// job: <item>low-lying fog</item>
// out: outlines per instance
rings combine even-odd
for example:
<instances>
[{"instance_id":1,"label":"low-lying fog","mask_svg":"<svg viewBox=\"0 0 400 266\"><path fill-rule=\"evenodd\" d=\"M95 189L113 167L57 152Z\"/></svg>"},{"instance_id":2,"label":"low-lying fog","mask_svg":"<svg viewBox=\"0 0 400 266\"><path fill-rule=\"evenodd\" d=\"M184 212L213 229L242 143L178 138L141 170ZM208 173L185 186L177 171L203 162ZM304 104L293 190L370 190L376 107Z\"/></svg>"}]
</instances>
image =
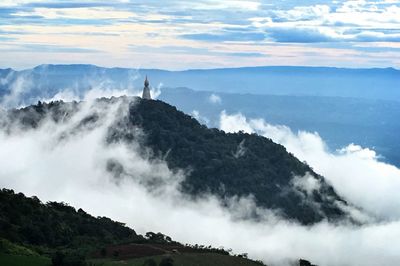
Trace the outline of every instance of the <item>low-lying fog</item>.
<instances>
[{"instance_id":1,"label":"low-lying fog","mask_svg":"<svg viewBox=\"0 0 400 266\"><path fill-rule=\"evenodd\" d=\"M260 259L271 265L286 265L300 258L306 258L316 264L328 266L349 265L397 265L400 259L400 169L381 162L373 150L352 144L337 151L330 151L317 133L293 132L288 127L271 125L260 119L249 119L239 113L231 114L224 112L220 114L220 128L228 132L240 131L255 132L283 145L302 161L306 161L316 172L325 176L341 196L364 211L365 225L335 224L323 222L310 226L304 226L273 216L270 211L257 208L250 198L233 198L228 208L224 208L214 196L207 195L197 200L191 200L178 191L179 184L185 177L183 172L173 173L162 160L155 162L139 156L139 146L122 143L106 144L105 137L108 128L117 117L125 114L122 110L128 111L123 101L112 105L95 104L91 99L103 94L93 90L84 105L70 120L57 124L48 119L36 129L22 131L18 126L9 134L0 130L0 186L16 190L29 196L36 195L43 201L64 201L77 208L82 208L93 215L106 216L125 223L140 233L151 231L162 232L183 243L195 243L232 248L234 253L248 253L251 258ZM119 161L127 171L117 181L106 168L108 160ZM93 112L99 113L101 118L94 126L76 129L77 124L86 116ZM254 208L265 215L262 221L243 220L236 218ZM149 190L144 183L150 179L164 180L159 187Z\"/></svg>"}]
</instances>

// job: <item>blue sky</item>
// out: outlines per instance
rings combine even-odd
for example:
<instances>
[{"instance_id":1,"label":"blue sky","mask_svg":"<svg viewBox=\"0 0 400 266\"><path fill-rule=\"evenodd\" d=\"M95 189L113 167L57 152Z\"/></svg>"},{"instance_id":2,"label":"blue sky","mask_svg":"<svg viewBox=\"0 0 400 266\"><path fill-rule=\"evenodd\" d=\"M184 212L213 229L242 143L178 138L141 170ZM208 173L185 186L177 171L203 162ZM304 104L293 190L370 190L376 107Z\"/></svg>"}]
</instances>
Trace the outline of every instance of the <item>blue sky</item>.
<instances>
[{"instance_id":1,"label":"blue sky","mask_svg":"<svg viewBox=\"0 0 400 266\"><path fill-rule=\"evenodd\" d=\"M174 69L229 67L267 65L291 65L357 67L393 67L400 68L400 0L311 1L289 0L268 1L264 0L203 0L189 1L167 0L74 1L50 0L0 0L0 67L27 68L40 64L57 63L87 63L110 67L115 66L136 68L140 67Z\"/></svg>"}]
</instances>

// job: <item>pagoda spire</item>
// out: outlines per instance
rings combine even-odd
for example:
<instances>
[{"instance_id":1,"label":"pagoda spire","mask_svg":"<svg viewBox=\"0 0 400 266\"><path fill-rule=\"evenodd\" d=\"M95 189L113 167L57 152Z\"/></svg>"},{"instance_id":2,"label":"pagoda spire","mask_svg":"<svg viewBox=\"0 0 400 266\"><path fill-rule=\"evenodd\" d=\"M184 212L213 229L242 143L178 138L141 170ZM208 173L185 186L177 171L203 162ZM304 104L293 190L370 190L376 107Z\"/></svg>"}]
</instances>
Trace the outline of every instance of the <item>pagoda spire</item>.
<instances>
[{"instance_id":1,"label":"pagoda spire","mask_svg":"<svg viewBox=\"0 0 400 266\"><path fill-rule=\"evenodd\" d=\"M143 99L151 100L151 96L150 91L149 82L147 76L147 74L144 82L144 86L142 96Z\"/></svg>"}]
</instances>

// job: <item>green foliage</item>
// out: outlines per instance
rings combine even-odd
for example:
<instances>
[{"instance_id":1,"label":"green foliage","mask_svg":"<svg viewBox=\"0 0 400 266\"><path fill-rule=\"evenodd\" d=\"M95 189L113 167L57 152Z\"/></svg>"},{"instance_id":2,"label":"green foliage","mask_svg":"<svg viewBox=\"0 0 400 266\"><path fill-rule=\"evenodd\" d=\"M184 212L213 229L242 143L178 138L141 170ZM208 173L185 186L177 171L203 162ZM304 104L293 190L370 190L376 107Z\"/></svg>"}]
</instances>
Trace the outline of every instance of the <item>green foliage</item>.
<instances>
[{"instance_id":1,"label":"green foliage","mask_svg":"<svg viewBox=\"0 0 400 266\"><path fill-rule=\"evenodd\" d=\"M0 265L9 266L50 266L51 262L48 258L40 256L31 256L17 255L1 253L0 251Z\"/></svg>"},{"instance_id":2,"label":"green foliage","mask_svg":"<svg viewBox=\"0 0 400 266\"><path fill-rule=\"evenodd\" d=\"M166 257L162 259L161 260L159 264L159 266L173 266L174 264L174 260L170 257Z\"/></svg>"},{"instance_id":3,"label":"green foliage","mask_svg":"<svg viewBox=\"0 0 400 266\"><path fill-rule=\"evenodd\" d=\"M53 266L58 266L62 265L65 255L65 254L59 251L58 251L54 253L51 259L52 263Z\"/></svg>"},{"instance_id":4,"label":"green foliage","mask_svg":"<svg viewBox=\"0 0 400 266\"><path fill-rule=\"evenodd\" d=\"M165 235L159 232L158 233L148 232L145 235L146 239L153 243L177 243L172 241L171 237Z\"/></svg>"},{"instance_id":5,"label":"green foliage","mask_svg":"<svg viewBox=\"0 0 400 266\"><path fill-rule=\"evenodd\" d=\"M30 249L23 246L12 243L6 239L0 238L0 252L3 253L15 255L28 256L38 256L40 255L36 252Z\"/></svg>"},{"instance_id":6,"label":"green foliage","mask_svg":"<svg viewBox=\"0 0 400 266\"><path fill-rule=\"evenodd\" d=\"M145 147L150 147L153 152L152 159L165 158L170 169L187 169L188 176L182 185L182 190L191 195L199 195L205 192L210 192L219 196L223 199L227 197L254 195L256 202L261 206L274 209L279 209L283 215L290 219L295 219L305 224L317 222L325 218L334 219L342 217L343 213L336 205L336 201L342 201L330 185L325 182L324 178L318 175L306 164L300 161L291 154L281 145L275 143L271 140L254 134L248 134L241 132L233 134L223 132L217 129L210 129L200 124L193 118L179 111L174 107L160 101L138 100L130 106L128 119L119 123L117 128L110 128L109 141L117 141L122 139L128 141L136 138L129 131L134 125L139 126L145 131L145 138L136 139ZM321 182L321 188L305 201L306 193L299 193L290 183L294 176L304 176L308 172ZM321 203L321 210L316 210L315 203Z\"/></svg>"},{"instance_id":7,"label":"green foliage","mask_svg":"<svg viewBox=\"0 0 400 266\"><path fill-rule=\"evenodd\" d=\"M80 209L78 211L64 203L50 202L46 204L41 203L39 199L35 197L28 198L21 193L15 194L13 190L3 189L0 192L0 237L6 238L12 242L27 245L43 246L51 248L65 247L71 249L77 248L82 249L89 249L100 245L118 243L122 241L132 241L144 238L137 235L134 230L127 227L123 224L104 217L93 217Z\"/></svg>"},{"instance_id":8,"label":"green foliage","mask_svg":"<svg viewBox=\"0 0 400 266\"><path fill-rule=\"evenodd\" d=\"M103 247L102 249L101 247L100 254L102 257L108 256L107 255L107 249Z\"/></svg>"},{"instance_id":9,"label":"green foliage","mask_svg":"<svg viewBox=\"0 0 400 266\"><path fill-rule=\"evenodd\" d=\"M131 229L122 224L105 217L94 218L81 209L77 210L65 203L49 202L45 205L36 197L27 197L21 193L15 194L13 190L0 189L0 253L6 253L15 255L40 257L36 251L51 257L51 265L56 266L82 266L87 265L86 261L87 257L111 258L117 260L128 257L130 253L127 249L138 248L140 256L147 256L157 254L167 254L176 250L185 250L185 252L197 252L201 253L212 252L222 254L228 254L226 250L202 246L186 246L174 241L170 237L160 233L147 232L145 237L138 235ZM25 229L28 224L30 230ZM31 247L26 249L23 245Z\"/></svg>"},{"instance_id":10,"label":"green foliage","mask_svg":"<svg viewBox=\"0 0 400 266\"><path fill-rule=\"evenodd\" d=\"M298 265L301 266L317 266L313 264L307 260L301 259L300 258Z\"/></svg>"},{"instance_id":11,"label":"green foliage","mask_svg":"<svg viewBox=\"0 0 400 266\"><path fill-rule=\"evenodd\" d=\"M84 255L80 253L75 251L71 252L66 252L58 251L53 254L51 261L52 261L52 266L85 266L86 264L85 257Z\"/></svg>"},{"instance_id":12,"label":"green foliage","mask_svg":"<svg viewBox=\"0 0 400 266\"><path fill-rule=\"evenodd\" d=\"M182 191L195 197L207 192L217 195L222 199L238 196L246 196L253 195L256 202L259 206L277 210L288 219L293 219L305 224L311 224L325 219L332 220L343 218L344 214L337 204L338 200L346 204L335 192L322 176L317 175L308 165L300 161L291 154L281 145L275 143L270 139L253 134L240 133L232 134L226 133L217 129L210 129L200 124L193 118L179 111L174 107L158 100L147 100L125 97L124 100L131 101L128 115L116 122L109 130L107 142L131 141L136 140L145 148L149 148L153 151L151 159L156 160L164 158L172 170L183 169L187 171L187 177L182 185ZM49 117L55 121L67 120L72 114L78 110L79 103L50 102L40 104L9 112L10 121L18 121L25 127L37 127L45 117ZM304 191L294 190L291 182L294 176L303 176L307 173L313 175L321 184L320 189L309 195ZM29 224L25 228L25 235L39 243L49 241L43 239L37 227L31 228ZM106 168L118 178L124 169L118 162L109 162ZM83 119L80 124L92 123L98 119L98 115L94 114ZM145 133L144 138L134 133L138 126L143 129ZM97 101L111 104L117 100L114 98L108 99L102 98ZM143 149L143 156L148 156L147 149ZM257 216L253 212L252 217Z\"/></svg>"},{"instance_id":13,"label":"green foliage","mask_svg":"<svg viewBox=\"0 0 400 266\"><path fill-rule=\"evenodd\" d=\"M156 261L152 258L148 258L150 259L146 259L143 264L143 266L157 266L157 265Z\"/></svg>"}]
</instances>

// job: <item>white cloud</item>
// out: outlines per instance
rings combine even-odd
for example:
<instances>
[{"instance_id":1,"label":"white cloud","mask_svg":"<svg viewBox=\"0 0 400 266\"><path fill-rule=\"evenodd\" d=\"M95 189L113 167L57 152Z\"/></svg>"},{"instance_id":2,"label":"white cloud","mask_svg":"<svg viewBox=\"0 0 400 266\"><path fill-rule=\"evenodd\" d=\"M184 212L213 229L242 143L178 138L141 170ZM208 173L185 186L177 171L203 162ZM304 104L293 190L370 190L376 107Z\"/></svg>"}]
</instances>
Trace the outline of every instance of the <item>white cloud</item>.
<instances>
[{"instance_id":1,"label":"white cloud","mask_svg":"<svg viewBox=\"0 0 400 266\"><path fill-rule=\"evenodd\" d=\"M209 101L214 104L221 104L222 100L221 97L216 94L212 93L209 97Z\"/></svg>"},{"instance_id":2,"label":"white cloud","mask_svg":"<svg viewBox=\"0 0 400 266\"><path fill-rule=\"evenodd\" d=\"M331 10L329 6L327 5L317 5L313 6L302 6L294 7L293 9L289 10L279 10L275 12L276 15L289 21L307 20L318 19L323 19L324 17L325 16L330 14Z\"/></svg>"},{"instance_id":3,"label":"white cloud","mask_svg":"<svg viewBox=\"0 0 400 266\"><path fill-rule=\"evenodd\" d=\"M95 7L65 8L47 8L42 7L38 8L35 8L31 11L23 11L15 13L15 16L40 16L46 19L125 19L129 18L136 17L135 13L133 13L128 11L116 10L112 8L99 7Z\"/></svg>"},{"instance_id":4,"label":"white cloud","mask_svg":"<svg viewBox=\"0 0 400 266\"><path fill-rule=\"evenodd\" d=\"M318 191L320 189L321 185L319 180L318 180L313 176L309 174L307 174L303 177L301 177L297 176L293 178L292 183L294 186L296 188L304 191L310 196L312 195L314 191Z\"/></svg>"},{"instance_id":5,"label":"white cloud","mask_svg":"<svg viewBox=\"0 0 400 266\"><path fill-rule=\"evenodd\" d=\"M347 146L339 150L339 153L348 155L353 154L357 154L360 158L368 160L374 160L378 159L378 157L375 151L367 148L363 148L360 146L352 143Z\"/></svg>"},{"instance_id":6,"label":"white cloud","mask_svg":"<svg viewBox=\"0 0 400 266\"><path fill-rule=\"evenodd\" d=\"M191 114L193 117L194 118L199 121L199 122L203 124L208 125L210 121L207 117L201 115L199 111L197 110L193 110Z\"/></svg>"},{"instance_id":7,"label":"white cloud","mask_svg":"<svg viewBox=\"0 0 400 266\"><path fill-rule=\"evenodd\" d=\"M159 68L176 69L222 67L253 65L292 65L367 66L398 67L397 52L388 55L382 47L382 53L369 52L358 48L354 43L383 42L385 47L390 47L400 40L398 29L400 22L399 3L391 0L383 1L339 1L335 3L310 4L304 1L288 1L287 5L279 3L264 3L260 1L203 1L170 1L168 7L153 1L138 2L139 9L132 9L132 5L124 1L115 1L115 6L103 5L97 2L98 7L81 7L77 5L64 3L63 8L40 1L6 1L0 5L18 5L18 9L10 9L10 17L0 28L7 39L0 44L0 49L3 53L2 67L13 67L24 68L43 63L87 63L112 66ZM170 51L164 53L152 51L151 47L171 46L171 43L184 47L193 47L205 50L204 54L194 54L189 51L184 52ZM314 50L311 54L299 52L292 56L291 52L293 47L274 46L273 43L303 43ZM206 43L198 40L182 39L183 34L213 34L217 38ZM236 31L238 36L245 35L250 39L235 41L242 46L231 46L231 42L223 44L218 36L230 35L235 36ZM340 45L335 49L337 40L346 44L349 50L363 55L350 58L339 55L343 49ZM335 50L337 56L329 58L321 47L311 43L328 42L333 43L329 50ZM45 45L70 47L69 51L54 51L50 54ZM133 52L129 48L132 44L150 47L147 52ZM31 44L40 44L42 54L38 56L38 49L28 49ZM253 53L267 56L237 56L249 50ZM102 51L100 56L88 56L89 50ZM87 50L74 54L73 47ZM263 31L267 34L268 39L260 38ZM300 46L294 47L300 51L304 47Z\"/></svg>"},{"instance_id":8,"label":"white cloud","mask_svg":"<svg viewBox=\"0 0 400 266\"><path fill-rule=\"evenodd\" d=\"M338 41L349 42L379 42L384 41L391 42L399 42L400 36L396 30L400 22L400 6L394 5L384 5L380 2L374 2L359 0L354 1L345 1L336 8L332 8L327 5L320 5L298 6L291 9L276 10L272 11L274 20L269 17L256 17L251 19L254 26L260 28L264 28L267 33L272 32L270 35L271 39L280 42L297 42L301 43L324 42L334 42ZM301 31L303 34L296 34ZM306 39L302 35L308 36Z\"/></svg>"},{"instance_id":9,"label":"white cloud","mask_svg":"<svg viewBox=\"0 0 400 266\"><path fill-rule=\"evenodd\" d=\"M12 7L20 5L23 5L29 3L39 3L44 1L42 0L3 0L0 2L0 6L8 7Z\"/></svg>"},{"instance_id":10,"label":"white cloud","mask_svg":"<svg viewBox=\"0 0 400 266\"><path fill-rule=\"evenodd\" d=\"M236 132L240 130L250 133L256 132L275 141L285 146L288 151L294 154L297 158L308 163L316 172L323 175L333 186L340 195L350 202L362 208L382 220L400 220L400 205L396 204L400 201L400 195L396 191L400 191L400 170L394 166L379 161L375 152L367 148L363 148L357 145L352 144L335 152L330 152L325 143L317 133L312 133L301 131L297 133L293 133L288 127L271 125L260 119L248 119L244 116L240 114L229 115L223 112L220 119L220 128L228 132Z\"/></svg>"},{"instance_id":11,"label":"white cloud","mask_svg":"<svg viewBox=\"0 0 400 266\"><path fill-rule=\"evenodd\" d=\"M1 80L1 84L7 85L8 90L9 88L9 93L3 96L0 102L0 106L5 107L16 107L24 105L24 104L25 103L21 102L22 98L22 94L26 92L27 88L31 88L33 87L33 83L31 79L25 74L18 76L15 80L12 73L9 73L6 77Z\"/></svg>"},{"instance_id":12,"label":"white cloud","mask_svg":"<svg viewBox=\"0 0 400 266\"><path fill-rule=\"evenodd\" d=\"M217 1L211 0L204 0L200 1L196 1L198 2L193 6L197 9L209 10L228 9L254 11L258 10L261 4L259 0L221 0Z\"/></svg>"},{"instance_id":13,"label":"white cloud","mask_svg":"<svg viewBox=\"0 0 400 266\"><path fill-rule=\"evenodd\" d=\"M161 94L162 93L161 90L163 86L163 83L160 82L157 86L158 87L151 87L150 92L151 90L151 95L152 99L157 99Z\"/></svg>"},{"instance_id":14,"label":"white cloud","mask_svg":"<svg viewBox=\"0 0 400 266\"><path fill-rule=\"evenodd\" d=\"M246 119L247 118L242 115L238 114L231 115L227 115L225 111L224 110L221 114L220 124L220 128L225 131L228 132L237 132L242 131L246 133L252 133L253 131L252 127L248 124Z\"/></svg>"},{"instance_id":15,"label":"white cloud","mask_svg":"<svg viewBox=\"0 0 400 266\"><path fill-rule=\"evenodd\" d=\"M333 224L322 222L313 226L304 226L277 219L267 210L258 209L250 198L232 199L228 209L222 207L216 198L208 196L195 200L190 200L176 189L183 176L182 172L171 172L162 160L150 161L139 152L139 147L136 142L129 145L121 143L106 145L104 139L108 127L115 119L124 115L127 109L126 104L120 102L110 106L93 104L89 101L81 107L80 111L69 120L59 124L48 121L35 130L13 131L13 135L0 131L0 161L8 161L0 169L0 186L14 189L30 195L37 195L44 201L51 200L64 201L86 210L93 215L105 215L125 223L142 233L150 230L163 232L182 242L209 244L231 248L238 253L248 252L252 258L262 259L269 265L286 265L301 257L312 260L316 264L329 266L346 265L395 265L399 261L400 247L400 222L396 221L373 224L367 224L362 226ZM240 129L232 124L237 118L240 126L247 125L246 131L261 130L305 153L321 150L321 142L315 134L294 135L287 127L274 127L258 121L249 121L241 115L231 116L225 114L225 126L228 131ZM77 131L76 127L82 119L93 112L98 112L100 120L95 125L84 127ZM108 160L120 163L125 170L117 181L112 177L112 173L106 170ZM260 221L237 219L252 209L264 215L264 219ZM311 180L302 180L297 184L304 189L314 190L318 185ZM153 179L161 180L161 184L156 191L148 190L144 184ZM322 156L319 161L323 164L326 158ZM138 138L143 133L138 129ZM359 161L349 158L351 163ZM352 175L363 186L361 180ZM371 191L365 190L365 194Z\"/></svg>"}]
</instances>

